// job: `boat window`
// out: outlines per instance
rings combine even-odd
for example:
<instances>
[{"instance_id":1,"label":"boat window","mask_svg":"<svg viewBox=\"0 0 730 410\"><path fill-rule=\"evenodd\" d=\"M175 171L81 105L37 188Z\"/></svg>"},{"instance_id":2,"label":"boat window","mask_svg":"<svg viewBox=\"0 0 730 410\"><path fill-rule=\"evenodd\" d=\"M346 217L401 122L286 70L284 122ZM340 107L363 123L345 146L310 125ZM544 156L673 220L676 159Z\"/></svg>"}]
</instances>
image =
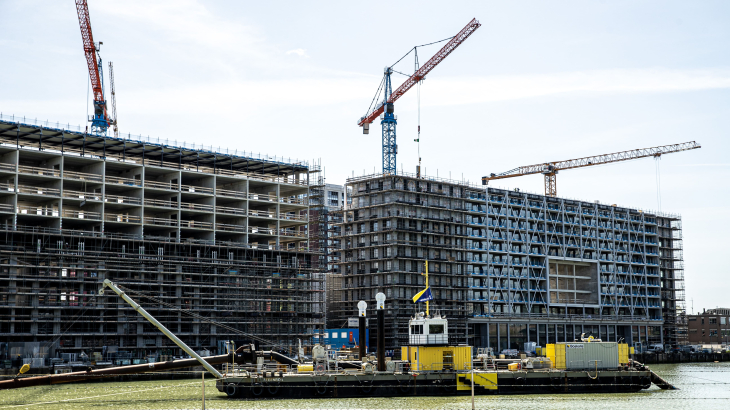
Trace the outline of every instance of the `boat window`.
<instances>
[{"instance_id":1,"label":"boat window","mask_svg":"<svg viewBox=\"0 0 730 410\"><path fill-rule=\"evenodd\" d=\"M429 334L443 334L444 332L444 325L442 324L430 324L429 327Z\"/></svg>"}]
</instances>

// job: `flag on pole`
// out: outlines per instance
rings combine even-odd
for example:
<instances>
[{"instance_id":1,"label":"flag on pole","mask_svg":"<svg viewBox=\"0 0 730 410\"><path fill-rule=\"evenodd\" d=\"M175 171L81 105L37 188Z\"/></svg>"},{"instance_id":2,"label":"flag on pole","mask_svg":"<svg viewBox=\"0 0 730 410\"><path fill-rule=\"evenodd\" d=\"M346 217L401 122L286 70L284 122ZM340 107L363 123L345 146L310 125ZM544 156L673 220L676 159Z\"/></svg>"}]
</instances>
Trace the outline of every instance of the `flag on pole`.
<instances>
[{"instance_id":1,"label":"flag on pole","mask_svg":"<svg viewBox=\"0 0 730 410\"><path fill-rule=\"evenodd\" d=\"M414 303L425 302L433 300L433 297L431 292L430 287L428 287L418 293L413 297L413 301Z\"/></svg>"}]
</instances>

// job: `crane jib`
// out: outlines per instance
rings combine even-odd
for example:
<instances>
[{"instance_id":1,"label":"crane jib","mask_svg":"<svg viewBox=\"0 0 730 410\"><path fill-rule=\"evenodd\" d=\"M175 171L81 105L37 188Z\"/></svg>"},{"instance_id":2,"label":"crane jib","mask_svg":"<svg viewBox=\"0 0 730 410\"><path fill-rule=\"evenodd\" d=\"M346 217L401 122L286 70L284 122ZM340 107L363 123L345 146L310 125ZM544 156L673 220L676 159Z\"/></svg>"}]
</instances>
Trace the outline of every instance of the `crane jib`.
<instances>
[{"instance_id":1,"label":"crane jib","mask_svg":"<svg viewBox=\"0 0 730 410\"><path fill-rule=\"evenodd\" d=\"M422 79L446 57L462 43L477 29L482 25L474 18L456 35L410 77L393 92L387 102L392 104ZM362 126L366 123L371 123L381 115L384 111L384 106L382 104L367 115L359 120L358 125Z\"/></svg>"}]
</instances>

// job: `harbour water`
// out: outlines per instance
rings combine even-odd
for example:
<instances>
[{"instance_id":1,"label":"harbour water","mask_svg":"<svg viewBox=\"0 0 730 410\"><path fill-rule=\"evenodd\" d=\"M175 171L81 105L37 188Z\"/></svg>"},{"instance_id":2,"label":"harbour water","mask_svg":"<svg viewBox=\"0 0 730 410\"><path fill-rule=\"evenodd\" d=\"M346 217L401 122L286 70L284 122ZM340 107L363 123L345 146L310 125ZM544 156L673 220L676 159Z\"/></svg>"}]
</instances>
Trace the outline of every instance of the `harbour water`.
<instances>
[{"instance_id":1,"label":"harbour water","mask_svg":"<svg viewBox=\"0 0 730 410\"><path fill-rule=\"evenodd\" d=\"M638 393L624 394L574 394L490 396L477 396L475 400L478 409L562 410L651 410L655 409L668 410L690 409L709 410L730 409L730 363L684 363L678 364L651 365L653 370L680 389L673 391L664 391L655 387ZM193 379L177 380L127 382L100 382L47 386L14 390L0 391L0 409L31 409L35 410L58 409L201 409L201 381ZM215 389L214 379L207 379L206 384L206 409L471 409L471 397L427 397L305 400L268 400L252 401L229 399Z\"/></svg>"}]
</instances>

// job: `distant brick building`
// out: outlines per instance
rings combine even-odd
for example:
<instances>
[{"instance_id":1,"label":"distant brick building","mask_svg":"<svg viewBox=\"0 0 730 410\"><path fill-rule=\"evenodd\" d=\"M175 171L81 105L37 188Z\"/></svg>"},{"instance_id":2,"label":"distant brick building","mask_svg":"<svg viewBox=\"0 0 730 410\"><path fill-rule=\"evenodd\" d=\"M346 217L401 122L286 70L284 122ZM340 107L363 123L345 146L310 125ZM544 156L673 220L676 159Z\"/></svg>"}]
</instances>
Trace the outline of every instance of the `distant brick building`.
<instances>
[{"instance_id":1,"label":"distant brick building","mask_svg":"<svg viewBox=\"0 0 730 410\"><path fill-rule=\"evenodd\" d=\"M688 316L688 324L689 340L690 344L726 344L730 343L730 308L719 308L715 309L705 310L700 314Z\"/></svg>"}]
</instances>

